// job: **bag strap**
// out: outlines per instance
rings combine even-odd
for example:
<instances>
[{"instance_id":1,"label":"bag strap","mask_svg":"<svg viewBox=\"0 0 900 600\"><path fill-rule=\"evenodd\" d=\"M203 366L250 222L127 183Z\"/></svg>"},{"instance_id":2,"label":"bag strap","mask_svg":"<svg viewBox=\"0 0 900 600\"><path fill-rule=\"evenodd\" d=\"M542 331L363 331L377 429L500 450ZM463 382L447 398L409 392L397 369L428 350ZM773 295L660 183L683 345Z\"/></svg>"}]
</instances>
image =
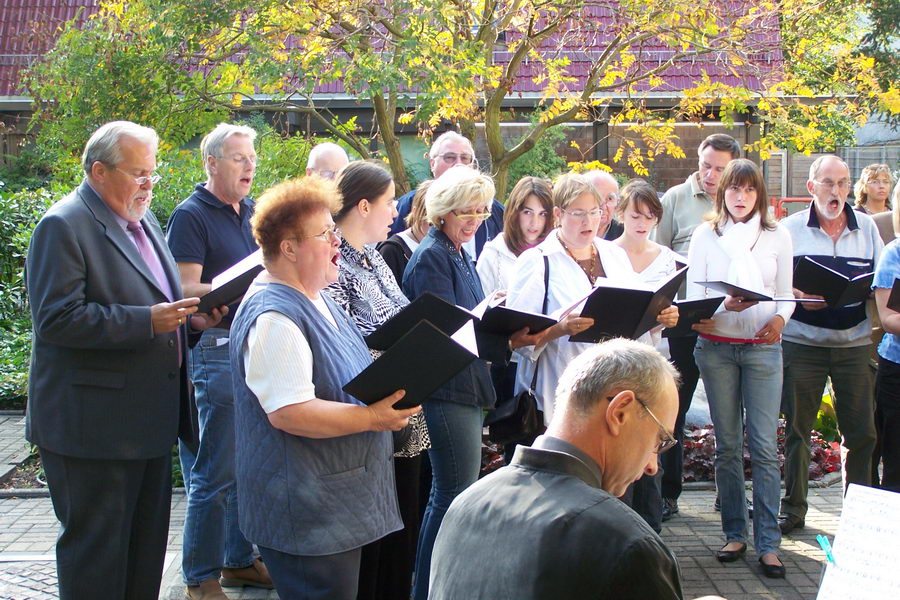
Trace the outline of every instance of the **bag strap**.
<instances>
[{"instance_id":1,"label":"bag strap","mask_svg":"<svg viewBox=\"0 0 900 600\"><path fill-rule=\"evenodd\" d=\"M544 295L542 303L542 314L546 314L548 305L549 283L549 260L546 254L543 255L544 269ZM537 383L538 365L540 358L539 356L535 363L534 371L530 387L533 394Z\"/></svg>"}]
</instances>

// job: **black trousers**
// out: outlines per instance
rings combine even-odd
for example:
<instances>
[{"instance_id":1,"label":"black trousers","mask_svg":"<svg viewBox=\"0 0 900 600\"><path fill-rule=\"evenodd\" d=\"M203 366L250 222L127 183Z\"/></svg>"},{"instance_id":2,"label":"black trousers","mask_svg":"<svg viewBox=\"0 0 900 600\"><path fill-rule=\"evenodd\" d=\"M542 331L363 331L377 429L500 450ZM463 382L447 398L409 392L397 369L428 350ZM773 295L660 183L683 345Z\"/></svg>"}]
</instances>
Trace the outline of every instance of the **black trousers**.
<instances>
[{"instance_id":1,"label":"black trousers","mask_svg":"<svg viewBox=\"0 0 900 600\"><path fill-rule=\"evenodd\" d=\"M394 464L399 510L404 524L404 528L362 547L357 600L382 600L407 599L411 596L412 576L415 563L417 544L421 520L420 499L420 469L423 457L428 453L424 452L417 457L394 458Z\"/></svg>"},{"instance_id":2,"label":"black trousers","mask_svg":"<svg viewBox=\"0 0 900 600\"><path fill-rule=\"evenodd\" d=\"M881 357L875 382L876 398L875 425L881 445L881 457L883 464L883 471L879 488L900 493L900 365Z\"/></svg>"},{"instance_id":3,"label":"black trousers","mask_svg":"<svg viewBox=\"0 0 900 600\"><path fill-rule=\"evenodd\" d=\"M674 430L675 436L679 444L660 456L660 465L663 471L661 483L661 494L663 498L677 499L682 492L683 448L685 417L691 405L692 398L696 388L699 377L699 371L694 360L694 350L697 340L697 334L688 336L668 338L671 361L681 375L681 384L678 391L679 401L679 408Z\"/></svg>"},{"instance_id":4,"label":"black trousers","mask_svg":"<svg viewBox=\"0 0 900 600\"><path fill-rule=\"evenodd\" d=\"M86 459L56 454L42 447L40 452L55 512L62 526L56 548L60 600L158 600L167 542L171 496L171 459L169 455L147 460L120 460Z\"/></svg>"}]
</instances>

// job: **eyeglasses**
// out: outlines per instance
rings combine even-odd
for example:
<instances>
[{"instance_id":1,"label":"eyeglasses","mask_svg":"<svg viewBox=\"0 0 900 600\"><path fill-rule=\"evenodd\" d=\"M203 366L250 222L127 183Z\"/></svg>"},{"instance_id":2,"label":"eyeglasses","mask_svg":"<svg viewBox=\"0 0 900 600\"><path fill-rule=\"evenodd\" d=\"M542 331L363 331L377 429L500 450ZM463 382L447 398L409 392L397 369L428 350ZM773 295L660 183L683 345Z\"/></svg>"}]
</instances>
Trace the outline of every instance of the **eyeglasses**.
<instances>
[{"instance_id":1,"label":"eyeglasses","mask_svg":"<svg viewBox=\"0 0 900 600\"><path fill-rule=\"evenodd\" d=\"M830 190L837 186L839 190L844 191L849 190L850 186L850 181L846 179L843 179L835 183L827 180L823 181L811 180L814 185L822 186L827 189Z\"/></svg>"},{"instance_id":2,"label":"eyeglasses","mask_svg":"<svg viewBox=\"0 0 900 600\"><path fill-rule=\"evenodd\" d=\"M658 441L657 446L653 453L661 454L675 446L678 442L673 435L673 434L668 431L650 409L645 402L635 395L635 399L650 416L658 426L664 437ZM615 396L611 396L606 399L611 402Z\"/></svg>"},{"instance_id":3,"label":"eyeglasses","mask_svg":"<svg viewBox=\"0 0 900 600\"><path fill-rule=\"evenodd\" d=\"M459 154L452 152L442 153L436 156L441 157L446 164L455 164L457 161L464 165L469 165L476 161L475 157L471 154L463 153Z\"/></svg>"},{"instance_id":4,"label":"eyeglasses","mask_svg":"<svg viewBox=\"0 0 900 600\"><path fill-rule=\"evenodd\" d=\"M575 210L561 209L563 213L564 213L574 218L582 220L586 218L595 219L602 217L603 212L601 208L596 208L588 211L582 210Z\"/></svg>"},{"instance_id":5,"label":"eyeglasses","mask_svg":"<svg viewBox=\"0 0 900 600\"><path fill-rule=\"evenodd\" d=\"M155 185L157 183L161 180L161 175L155 173L147 176L140 176L136 177L133 175L117 167L113 167L117 170L127 175L132 178L136 185L143 186L149 182L150 183Z\"/></svg>"},{"instance_id":6,"label":"eyeglasses","mask_svg":"<svg viewBox=\"0 0 900 600\"><path fill-rule=\"evenodd\" d=\"M467 221L482 220L482 221L487 219L491 216L491 212L464 213L459 213L454 210L450 211L459 219Z\"/></svg>"},{"instance_id":7,"label":"eyeglasses","mask_svg":"<svg viewBox=\"0 0 900 600\"><path fill-rule=\"evenodd\" d=\"M324 178L330 180L334 180L337 174L337 171L329 170L315 170L315 173Z\"/></svg>"},{"instance_id":8,"label":"eyeglasses","mask_svg":"<svg viewBox=\"0 0 900 600\"><path fill-rule=\"evenodd\" d=\"M297 236L290 238L285 238L301 241L305 239L316 238L330 243L331 242L342 239L342 231L336 226L332 226L327 228L319 234L304 236Z\"/></svg>"},{"instance_id":9,"label":"eyeglasses","mask_svg":"<svg viewBox=\"0 0 900 600\"><path fill-rule=\"evenodd\" d=\"M235 163L242 164L247 163L253 166L257 165L259 163L259 159L257 155L251 155L238 154L227 157L220 157L218 158L230 160Z\"/></svg>"},{"instance_id":10,"label":"eyeglasses","mask_svg":"<svg viewBox=\"0 0 900 600\"><path fill-rule=\"evenodd\" d=\"M888 180L880 179L876 179L878 180L872 180L867 182L867 185L879 185L890 186L891 182Z\"/></svg>"}]
</instances>

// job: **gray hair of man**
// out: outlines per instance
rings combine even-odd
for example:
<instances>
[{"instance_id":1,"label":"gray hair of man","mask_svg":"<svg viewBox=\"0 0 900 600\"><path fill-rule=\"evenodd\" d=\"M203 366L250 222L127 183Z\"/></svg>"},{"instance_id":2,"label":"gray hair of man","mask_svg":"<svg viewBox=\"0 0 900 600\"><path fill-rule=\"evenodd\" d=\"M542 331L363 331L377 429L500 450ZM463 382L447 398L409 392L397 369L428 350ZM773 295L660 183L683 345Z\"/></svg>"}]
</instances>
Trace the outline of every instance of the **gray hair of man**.
<instances>
[{"instance_id":1,"label":"gray hair of man","mask_svg":"<svg viewBox=\"0 0 900 600\"><path fill-rule=\"evenodd\" d=\"M323 142L313 147L308 155L307 168L315 170L317 167L317 162L323 155L334 152L338 152L344 155L349 163L349 157L344 149L336 143L330 142Z\"/></svg>"},{"instance_id":2,"label":"gray hair of man","mask_svg":"<svg viewBox=\"0 0 900 600\"><path fill-rule=\"evenodd\" d=\"M590 170L581 174L593 185L597 185L597 181L604 180L613 184L618 188L618 181L608 172L601 170Z\"/></svg>"},{"instance_id":3,"label":"gray hair of man","mask_svg":"<svg viewBox=\"0 0 900 600\"><path fill-rule=\"evenodd\" d=\"M203 138L200 145L201 155L205 171L209 176L208 157L222 158L224 145L227 139L235 135L242 135L248 137L252 143L257 136L257 132L252 128L247 126L224 123L219 123L216 127Z\"/></svg>"},{"instance_id":4,"label":"gray hair of man","mask_svg":"<svg viewBox=\"0 0 900 600\"><path fill-rule=\"evenodd\" d=\"M818 172L823 163L831 159L837 160L841 164L848 169L848 175L849 173L849 168L846 162L838 156L830 154L820 156L814 160L810 166L808 176L808 181L817 181Z\"/></svg>"},{"instance_id":5,"label":"gray hair of man","mask_svg":"<svg viewBox=\"0 0 900 600\"><path fill-rule=\"evenodd\" d=\"M429 154L429 158L433 160L440 155L443 148L447 143L456 142L466 145L471 149L472 145L469 139L454 131L447 131L434 140L430 148Z\"/></svg>"},{"instance_id":6,"label":"gray hair of man","mask_svg":"<svg viewBox=\"0 0 900 600\"><path fill-rule=\"evenodd\" d=\"M589 415L599 403L615 393L629 389L650 407L655 405L659 391L663 389L667 378L672 378L678 386L680 379L677 371L659 352L647 344L624 338L616 338L595 345L578 356L570 363L559 380L556 392L557 414L562 418L577 418Z\"/></svg>"},{"instance_id":7,"label":"gray hair of man","mask_svg":"<svg viewBox=\"0 0 900 600\"><path fill-rule=\"evenodd\" d=\"M121 138L127 136L138 140L152 147L154 154L158 148L159 138L153 129L128 121L113 121L103 125L94 132L87 142L82 155L82 166L86 175L90 175L92 165L97 162L113 167L117 166L122 160L121 150L119 145Z\"/></svg>"}]
</instances>

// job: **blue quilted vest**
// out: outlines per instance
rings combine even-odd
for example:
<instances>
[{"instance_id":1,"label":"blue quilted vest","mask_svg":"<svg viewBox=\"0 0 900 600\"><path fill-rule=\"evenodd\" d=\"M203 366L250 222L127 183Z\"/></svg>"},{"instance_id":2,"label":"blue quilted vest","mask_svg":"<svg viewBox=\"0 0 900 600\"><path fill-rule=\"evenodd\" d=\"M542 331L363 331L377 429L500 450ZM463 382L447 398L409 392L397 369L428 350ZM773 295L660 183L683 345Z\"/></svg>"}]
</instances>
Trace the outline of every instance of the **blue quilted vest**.
<instances>
[{"instance_id":1,"label":"blue quilted vest","mask_svg":"<svg viewBox=\"0 0 900 600\"><path fill-rule=\"evenodd\" d=\"M352 404L361 404L340 389L372 361L361 335L344 311L323 294L338 327L328 322L307 297L288 286L271 283L242 303L232 324L230 339L235 406L236 450L236 474L240 529L250 541L286 553L304 556L328 555L354 549L402 528L397 503L392 461L392 437L390 432L367 432L326 439L315 439L289 434L272 427L256 396L246 386L243 351L250 328L263 312L276 311L290 318L300 329L311 347L313 358L313 381L317 398Z\"/></svg>"}]
</instances>

